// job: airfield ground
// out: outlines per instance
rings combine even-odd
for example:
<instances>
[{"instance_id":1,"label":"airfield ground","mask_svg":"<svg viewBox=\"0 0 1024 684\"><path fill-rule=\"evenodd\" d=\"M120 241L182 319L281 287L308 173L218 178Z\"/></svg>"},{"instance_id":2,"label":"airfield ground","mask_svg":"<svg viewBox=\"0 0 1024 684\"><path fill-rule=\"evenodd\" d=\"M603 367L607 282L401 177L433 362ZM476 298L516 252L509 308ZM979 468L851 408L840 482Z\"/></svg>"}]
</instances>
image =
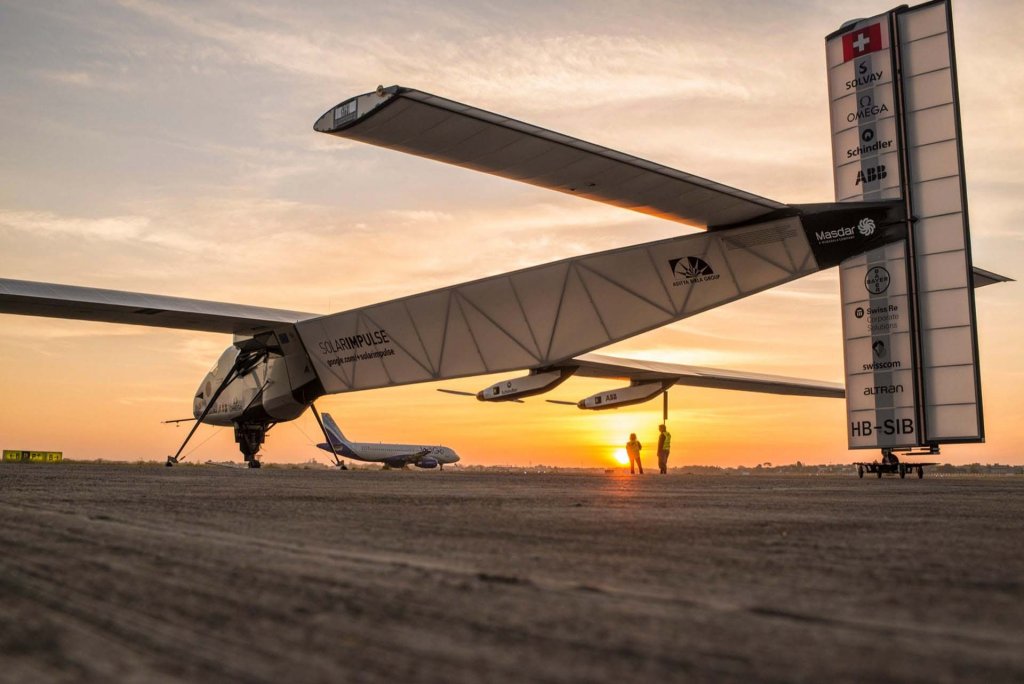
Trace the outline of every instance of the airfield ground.
<instances>
[{"instance_id":1,"label":"airfield ground","mask_svg":"<svg viewBox=\"0 0 1024 684\"><path fill-rule=\"evenodd\" d=\"M1024 681L1024 477L859 479L855 476L646 476L472 472L386 472L67 464L1 464L0 480L0 681L174 681L187 680L419 682L628 681Z\"/></svg>"}]
</instances>

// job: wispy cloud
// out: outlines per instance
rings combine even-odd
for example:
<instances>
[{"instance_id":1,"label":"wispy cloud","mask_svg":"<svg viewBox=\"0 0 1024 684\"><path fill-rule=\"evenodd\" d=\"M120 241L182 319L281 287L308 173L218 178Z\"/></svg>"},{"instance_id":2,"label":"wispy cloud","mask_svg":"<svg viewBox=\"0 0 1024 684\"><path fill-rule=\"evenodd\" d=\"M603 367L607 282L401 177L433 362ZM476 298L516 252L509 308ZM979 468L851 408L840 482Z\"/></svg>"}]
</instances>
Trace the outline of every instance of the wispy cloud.
<instances>
[{"instance_id":1,"label":"wispy cloud","mask_svg":"<svg viewBox=\"0 0 1024 684\"><path fill-rule=\"evenodd\" d=\"M47 212L9 212L0 212L0 230L4 229L35 235L73 235L81 238L120 241L139 238L145 234L150 222L146 217L133 216L107 217L92 219L76 217L66 217Z\"/></svg>"},{"instance_id":2,"label":"wispy cloud","mask_svg":"<svg viewBox=\"0 0 1024 684\"><path fill-rule=\"evenodd\" d=\"M62 85L88 89L98 89L123 92L129 90L129 86L122 77L112 76L108 74L102 74L96 71L76 70L49 70L43 69L36 72L39 77Z\"/></svg>"}]
</instances>

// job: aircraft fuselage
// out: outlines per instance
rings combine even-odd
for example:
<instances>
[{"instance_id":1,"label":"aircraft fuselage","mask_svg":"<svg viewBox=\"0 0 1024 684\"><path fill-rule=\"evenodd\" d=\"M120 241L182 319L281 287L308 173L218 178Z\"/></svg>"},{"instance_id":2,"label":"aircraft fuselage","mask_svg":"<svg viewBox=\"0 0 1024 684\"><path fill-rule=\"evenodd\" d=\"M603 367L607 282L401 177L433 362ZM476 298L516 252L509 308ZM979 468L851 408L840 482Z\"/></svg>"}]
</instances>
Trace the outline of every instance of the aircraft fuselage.
<instances>
[{"instance_id":1,"label":"aircraft fuselage","mask_svg":"<svg viewBox=\"0 0 1024 684\"><path fill-rule=\"evenodd\" d=\"M202 421L210 425L225 426L244 424L267 424L296 419L303 414L311 402L321 394L313 388L303 392L293 386L289 376L287 360L283 356L268 352L246 369L241 371L222 391ZM216 391L228 375L241 352L236 346L230 346L223 352L215 365L205 376L197 389L193 403L193 414L198 420Z\"/></svg>"}]
</instances>

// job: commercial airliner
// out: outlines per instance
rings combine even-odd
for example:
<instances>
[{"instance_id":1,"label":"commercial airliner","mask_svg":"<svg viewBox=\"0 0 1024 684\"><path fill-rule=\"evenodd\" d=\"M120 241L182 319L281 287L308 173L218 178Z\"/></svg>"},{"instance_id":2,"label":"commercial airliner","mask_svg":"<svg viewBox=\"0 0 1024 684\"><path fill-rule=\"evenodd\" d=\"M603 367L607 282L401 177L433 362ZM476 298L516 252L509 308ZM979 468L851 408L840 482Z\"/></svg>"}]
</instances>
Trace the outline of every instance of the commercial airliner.
<instances>
[{"instance_id":1,"label":"commercial airliner","mask_svg":"<svg viewBox=\"0 0 1024 684\"><path fill-rule=\"evenodd\" d=\"M443 469L444 465L457 462L461 459L451 448L440 445L419 445L353 442L347 439L329 413L323 413L324 429L329 441L316 446L331 453L337 458L342 456L359 461L383 464L385 468L403 468L409 465L427 469L436 468Z\"/></svg>"}]
</instances>

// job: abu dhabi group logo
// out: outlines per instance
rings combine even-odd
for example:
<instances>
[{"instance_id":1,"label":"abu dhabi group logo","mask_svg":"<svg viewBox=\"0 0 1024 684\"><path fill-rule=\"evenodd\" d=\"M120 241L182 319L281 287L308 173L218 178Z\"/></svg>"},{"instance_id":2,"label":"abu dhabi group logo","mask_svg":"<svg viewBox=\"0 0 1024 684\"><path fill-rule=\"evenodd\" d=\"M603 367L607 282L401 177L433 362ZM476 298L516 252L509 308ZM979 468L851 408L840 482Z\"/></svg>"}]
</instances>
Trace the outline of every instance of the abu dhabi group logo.
<instances>
[{"instance_id":1,"label":"abu dhabi group logo","mask_svg":"<svg viewBox=\"0 0 1024 684\"><path fill-rule=\"evenodd\" d=\"M674 279L673 286L687 285L715 280L721 276L714 271L711 265L700 257L689 256L668 260Z\"/></svg>"}]
</instances>

